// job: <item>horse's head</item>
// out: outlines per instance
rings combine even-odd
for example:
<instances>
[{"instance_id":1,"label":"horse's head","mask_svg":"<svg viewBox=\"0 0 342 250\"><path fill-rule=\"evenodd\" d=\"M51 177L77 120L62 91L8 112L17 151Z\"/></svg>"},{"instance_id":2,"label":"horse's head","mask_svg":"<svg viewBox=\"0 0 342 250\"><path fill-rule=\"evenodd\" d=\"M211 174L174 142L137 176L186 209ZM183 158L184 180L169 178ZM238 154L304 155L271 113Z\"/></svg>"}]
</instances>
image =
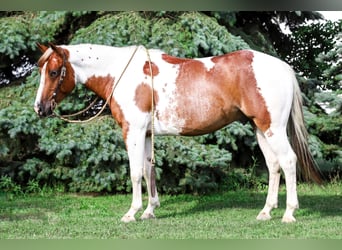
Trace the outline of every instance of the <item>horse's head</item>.
<instances>
[{"instance_id":1,"label":"horse's head","mask_svg":"<svg viewBox=\"0 0 342 250\"><path fill-rule=\"evenodd\" d=\"M75 87L75 80L74 71L69 61L68 60L69 56L69 52L61 47L50 44L50 48L43 45L37 44L39 48L43 54L39 60L38 63L39 70L41 75L39 88L37 92L34 109L39 116L42 117L50 116L57 104L63 100Z\"/></svg>"}]
</instances>

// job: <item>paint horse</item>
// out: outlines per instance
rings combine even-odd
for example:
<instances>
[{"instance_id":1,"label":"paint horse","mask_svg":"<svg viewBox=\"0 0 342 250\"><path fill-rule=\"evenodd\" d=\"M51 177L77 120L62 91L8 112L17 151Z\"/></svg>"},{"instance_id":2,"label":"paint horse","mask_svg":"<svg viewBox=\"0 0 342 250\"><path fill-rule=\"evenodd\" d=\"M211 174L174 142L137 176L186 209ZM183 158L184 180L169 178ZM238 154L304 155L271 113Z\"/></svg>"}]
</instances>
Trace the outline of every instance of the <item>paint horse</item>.
<instances>
[{"instance_id":1,"label":"paint horse","mask_svg":"<svg viewBox=\"0 0 342 250\"><path fill-rule=\"evenodd\" d=\"M160 205L153 175L151 177L151 124L153 115L155 135L173 135L192 136L206 134L219 129L236 120L248 119L255 127L257 140L265 158L269 173L269 185L265 206L257 216L257 220L269 220L271 210L277 207L280 170L284 172L287 192L286 210L282 218L282 222L295 222L294 212L298 205L296 186L296 163L298 158L302 174L308 179L320 180L320 176L308 148L306 131L303 119L301 95L295 75L290 66L281 60L253 50L242 50L223 55L204 58L190 59L174 57L156 49L146 50L144 46L116 47L88 44L56 46L52 44L48 47L37 44L43 53L38 62L41 77L34 108L39 117L50 116L58 103L73 90L78 82L105 100L109 97L109 106L113 116L122 129L123 137L129 157L130 173L133 193L131 207L121 220L125 222L135 221L135 214L142 209L142 193L141 184L143 175L148 187L148 204L140 219L155 218L154 209ZM292 147L288 140L287 129L291 138Z\"/></svg>"}]
</instances>

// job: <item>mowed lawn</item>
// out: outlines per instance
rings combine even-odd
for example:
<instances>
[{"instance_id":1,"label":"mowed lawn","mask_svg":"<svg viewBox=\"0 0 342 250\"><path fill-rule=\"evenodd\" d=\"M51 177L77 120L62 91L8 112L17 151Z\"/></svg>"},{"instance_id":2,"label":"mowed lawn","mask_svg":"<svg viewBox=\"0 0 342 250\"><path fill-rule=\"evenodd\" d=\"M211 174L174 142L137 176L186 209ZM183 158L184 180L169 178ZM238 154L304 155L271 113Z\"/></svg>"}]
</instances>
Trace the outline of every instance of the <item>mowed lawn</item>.
<instances>
[{"instance_id":1,"label":"mowed lawn","mask_svg":"<svg viewBox=\"0 0 342 250\"><path fill-rule=\"evenodd\" d=\"M130 206L131 195L82 196L73 194L44 194L16 196L10 199L5 193L0 195L0 239L105 239L228 239L335 239L342 239L342 185L340 181L321 187L309 184L300 184L298 189L300 208L296 213L297 222L292 224L281 224L281 218L285 208L285 187L281 186L279 200L279 207L272 212L273 219L265 222L257 221L255 217L263 206L266 198L266 190L253 190L227 191L219 194L203 195L160 195L161 207L156 210L157 219L145 221L137 220L137 222L127 224L121 223L120 219ZM147 201L145 196L144 205Z\"/></svg>"}]
</instances>

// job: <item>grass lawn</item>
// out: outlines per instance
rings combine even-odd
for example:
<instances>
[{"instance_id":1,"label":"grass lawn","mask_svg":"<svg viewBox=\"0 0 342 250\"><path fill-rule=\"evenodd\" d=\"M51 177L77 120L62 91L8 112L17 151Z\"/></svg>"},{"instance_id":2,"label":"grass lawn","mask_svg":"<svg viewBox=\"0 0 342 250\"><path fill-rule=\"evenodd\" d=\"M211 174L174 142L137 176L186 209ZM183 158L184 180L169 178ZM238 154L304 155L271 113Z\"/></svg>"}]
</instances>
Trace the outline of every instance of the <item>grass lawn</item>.
<instances>
[{"instance_id":1,"label":"grass lawn","mask_svg":"<svg viewBox=\"0 0 342 250\"><path fill-rule=\"evenodd\" d=\"M264 222L257 221L255 217L264 204L266 196L266 190L258 191L245 190L200 196L188 195L160 195L161 207L156 210L157 219L126 224L120 222L120 219L130 206L131 195L113 195L93 197L70 194L48 194L16 196L10 200L6 194L0 194L0 239L66 239L70 238L89 239L135 239L139 238L168 239L273 239L342 239L342 182L328 184L322 187L306 184L300 184L298 189L300 208L295 215L298 222L291 224L281 224L281 218L285 209L285 190L283 185L280 189L279 205L278 209L273 210L272 220Z\"/></svg>"}]
</instances>

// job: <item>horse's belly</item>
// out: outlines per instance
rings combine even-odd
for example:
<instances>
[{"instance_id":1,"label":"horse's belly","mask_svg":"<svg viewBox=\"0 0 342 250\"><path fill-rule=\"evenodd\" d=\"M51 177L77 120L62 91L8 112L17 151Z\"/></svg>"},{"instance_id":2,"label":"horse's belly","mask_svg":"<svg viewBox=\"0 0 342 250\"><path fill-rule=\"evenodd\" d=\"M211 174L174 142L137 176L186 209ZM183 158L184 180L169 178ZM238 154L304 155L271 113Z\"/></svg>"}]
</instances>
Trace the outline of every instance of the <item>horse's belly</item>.
<instances>
[{"instance_id":1,"label":"horse's belly","mask_svg":"<svg viewBox=\"0 0 342 250\"><path fill-rule=\"evenodd\" d=\"M159 115L157 110L154 125L155 133L161 135L178 135L191 136L207 134L217 130L236 120L240 120L244 117L242 113L236 108L232 108L228 110L224 110L223 108L216 107L215 108L213 104L210 109L207 109L203 106L196 109L192 109L188 107L181 110L179 108L177 112Z\"/></svg>"}]
</instances>

